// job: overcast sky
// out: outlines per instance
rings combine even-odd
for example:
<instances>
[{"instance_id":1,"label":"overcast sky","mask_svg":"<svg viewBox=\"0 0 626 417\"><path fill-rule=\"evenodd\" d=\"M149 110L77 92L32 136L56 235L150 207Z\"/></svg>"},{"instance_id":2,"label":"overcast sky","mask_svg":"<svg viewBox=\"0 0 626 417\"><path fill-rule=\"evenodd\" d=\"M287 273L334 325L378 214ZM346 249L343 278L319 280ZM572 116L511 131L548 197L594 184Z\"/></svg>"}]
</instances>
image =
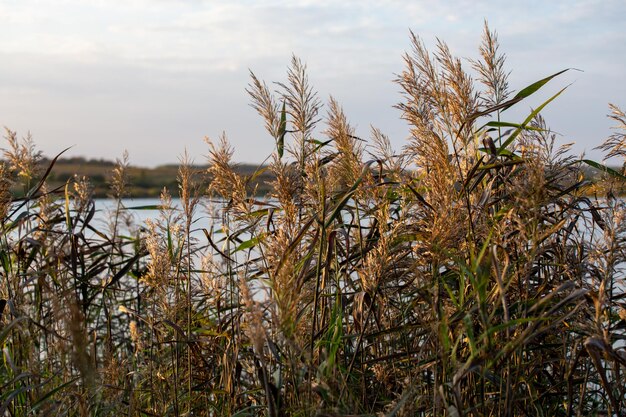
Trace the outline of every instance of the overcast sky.
<instances>
[{"instance_id":1,"label":"overcast sky","mask_svg":"<svg viewBox=\"0 0 626 417\"><path fill-rule=\"evenodd\" d=\"M50 156L71 145L70 155L115 159L127 148L132 163L146 166L175 162L186 148L197 163L204 163L207 150L203 137L217 138L224 131L236 148L235 159L241 162L261 162L275 146L249 102L245 89L249 81L249 69L266 82L283 81L292 53L307 63L310 78L324 102L331 95L339 100L360 137L368 137L371 124L388 134L397 150L404 144L409 131L393 106L402 99L392 79L403 70L402 53L410 48L409 29L415 32L430 47L438 38L446 41L457 56L476 59L484 18L498 34L502 50L507 54L511 87L518 90L542 77L572 66L585 72L570 72L550 83L545 93L521 105L525 112L567 84L574 83L544 114L551 128L561 134L560 142L577 142L575 150L598 158L599 154L590 150L610 134L607 102L626 107L626 0L503 1L299 0L290 1L198 0L0 0L0 124L25 135L30 130L39 148Z\"/></svg>"}]
</instances>

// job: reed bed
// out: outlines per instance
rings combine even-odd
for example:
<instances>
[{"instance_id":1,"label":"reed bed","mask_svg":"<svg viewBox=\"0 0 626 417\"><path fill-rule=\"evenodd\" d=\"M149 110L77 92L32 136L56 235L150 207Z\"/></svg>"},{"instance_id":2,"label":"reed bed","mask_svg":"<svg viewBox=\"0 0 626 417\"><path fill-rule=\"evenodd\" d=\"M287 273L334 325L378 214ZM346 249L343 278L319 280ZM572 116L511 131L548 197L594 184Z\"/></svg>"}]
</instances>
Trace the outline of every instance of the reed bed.
<instances>
[{"instance_id":1,"label":"reed bed","mask_svg":"<svg viewBox=\"0 0 626 417\"><path fill-rule=\"evenodd\" d=\"M228 139L207 140L210 169L196 173L187 155L180 161L179 182L180 209L175 208L167 191L162 192L159 216L143 224L133 224L121 200L128 194L127 157L119 161L111 176L111 197L118 202L105 227L98 223L88 178L75 178L60 189L49 189L45 182L52 166L40 169L33 141L8 130L4 162L0 167L0 347L0 415L257 416L438 416L521 415L576 416L626 414L625 288L626 206L620 196L625 171L573 156L544 122L539 112L562 93L562 89L520 121L505 122L507 108L517 106L564 71L545 78L513 94L495 33L485 26L477 61L461 62L442 41L431 54L415 34L396 81L403 94L397 108L411 130L403 149L394 150L384 133L372 127L370 141L357 137L339 103L331 97L325 107L310 83L305 65L294 56L284 81L269 87L252 73L248 93L277 149L251 178L236 174ZM609 108L617 130L601 147L607 156L626 159L626 116L616 105ZM271 193L261 198L254 192L255 176L272 173ZM199 229L197 216L210 216L202 202L207 195L219 202L210 205L211 226ZM601 177L592 184L583 177L587 166L600 170ZM211 179L209 190L198 187L203 174ZM13 197L15 187L23 188L23 197Z\"/></svg>"}]
</instances>

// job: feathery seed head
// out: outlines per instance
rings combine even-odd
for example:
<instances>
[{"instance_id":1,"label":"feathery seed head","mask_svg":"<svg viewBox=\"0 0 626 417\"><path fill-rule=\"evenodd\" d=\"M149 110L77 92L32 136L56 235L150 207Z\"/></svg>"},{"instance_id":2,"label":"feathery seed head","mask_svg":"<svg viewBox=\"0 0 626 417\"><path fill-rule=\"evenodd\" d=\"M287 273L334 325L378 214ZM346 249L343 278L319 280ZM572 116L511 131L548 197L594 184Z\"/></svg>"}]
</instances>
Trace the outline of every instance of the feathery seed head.
<instances>
[{"instance_id":1,"label":"feathery seed head","mask_svg":"<svg viewBox=\"0 0 626 417\"><path fill-rule=\"evenodd\" d=\"M36 150L35 145L30 132L20 141L17 137L17 133L5 128L6 131L5 138L10 148L4 150L4 156L7 161L10 170L16 175L24 181L28 182L38 174L39 170L38 163L42 156L41 152Z\"/></svg>"}]
</instances>

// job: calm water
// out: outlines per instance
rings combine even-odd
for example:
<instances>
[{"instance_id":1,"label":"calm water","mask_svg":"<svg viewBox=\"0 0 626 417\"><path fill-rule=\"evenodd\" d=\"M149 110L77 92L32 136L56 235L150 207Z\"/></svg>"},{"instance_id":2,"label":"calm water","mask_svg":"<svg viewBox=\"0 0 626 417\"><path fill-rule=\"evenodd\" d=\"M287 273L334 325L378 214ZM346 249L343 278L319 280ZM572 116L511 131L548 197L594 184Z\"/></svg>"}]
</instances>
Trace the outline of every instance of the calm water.
<instances>
[{"instance_id":1,"label":"calm water","mask_svg":"<svg viewBox=\"0 0 626 417\"><path fill-rule=\"evenodd\" d=\"M127 216L138 226L144 224L147 219L159 220L161 214L158 207L161 203L160 199L154 198L143 198L141 199L124 199L122 202L125 208L124 213ZM200 232L204 228L208 229L215 223L215 219L218 214L219 203L214 202L207 200L201 200L197 206L194 213L194 223L192 227L196 232ZM112 214L116 208L117 200L109 199L95 199L96 213L95 220L104 224L108 223ZM182 213L182 207L180 199L172 198L172 215L175 216Z\"/></svg>"}]
</instances>

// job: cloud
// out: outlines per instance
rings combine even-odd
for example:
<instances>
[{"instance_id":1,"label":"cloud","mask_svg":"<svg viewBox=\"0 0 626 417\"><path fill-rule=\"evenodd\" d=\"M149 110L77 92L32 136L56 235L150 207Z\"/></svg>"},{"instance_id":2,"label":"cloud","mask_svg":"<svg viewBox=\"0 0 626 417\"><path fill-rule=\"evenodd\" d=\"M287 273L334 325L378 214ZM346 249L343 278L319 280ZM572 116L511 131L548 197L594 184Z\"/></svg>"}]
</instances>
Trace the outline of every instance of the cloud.
<instances>
[{"instance_id":1,"label":"cloud","mask_svg":"<svg viewBox=\"0 0 626 417\"><path fill-rule=\"evenodd\" d=\"M312 82L319 88L322 99L331 93L345 103L347 112L366 134L369 122L374 122L401 144L407 129L388 108L400 98L391 80L403 67L401 54L409 49L408 30L413 29L431 48L438 37L446 41L457 56L475 58L484 18L499 32L502 47L513 67L512 84L518 88L565 67L582 67L586 72L566 76L565 82L580 80L569 90L592 89L589 93L575 94L566 108L606 108L601 95L607 95L606 101L617 101L626 95L623 79L626 51L626 34L621 28L626 9L622 1L559 0L509 3L503 8L499 2L460 0L445 2L390 0L286 0L262 1L242 0L223 2L204 0L60 0L53 2L25 0L0 4L0 55L3 63L0 74L5 84L1 88L6 104L0 106L1 124L16 125L45 131L51 141L86 137L92 125L101 133L91 133L94 145L118 143L105 138L118 137L120 145L130 143L143 132L161 146L148 149L156 160L181 150L171 142L171 135L189 138L230 130L235 141L263 135L243 91L248 81L247 68L269 81L282 80L292 52L308 63ZM251 160L260 153L250 146L237 146L242 160ZM599 124L591 124L576 131L585 140ZM561 124L569 115L564 110L553 117Z\"/></svg>"}]
</instances>

